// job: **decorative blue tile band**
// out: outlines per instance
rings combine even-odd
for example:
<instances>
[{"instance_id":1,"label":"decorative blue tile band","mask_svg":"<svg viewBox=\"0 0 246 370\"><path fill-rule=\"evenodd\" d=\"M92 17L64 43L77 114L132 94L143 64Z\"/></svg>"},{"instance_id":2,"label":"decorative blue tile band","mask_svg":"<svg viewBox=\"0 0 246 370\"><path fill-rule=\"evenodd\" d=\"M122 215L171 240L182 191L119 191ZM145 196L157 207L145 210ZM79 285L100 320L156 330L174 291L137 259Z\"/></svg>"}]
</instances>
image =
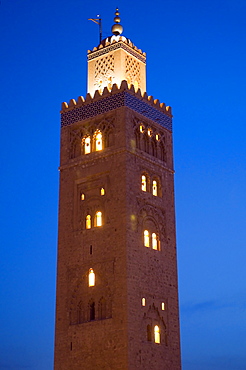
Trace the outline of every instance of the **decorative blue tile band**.
<instances>
[{"instance_id":1,"label":"decorative blue tile band","mask_svg":"<svg viewBox=\"0 0 246 370\"><path fill-rule=\"evenodd\" d=\"M169 130L172 131L172 120L169 116L157 109L151 106L147 103L126 91L122 91L122 92L115 94L109 96L96 101L92 101L91 103L85 103L82 106L76 107L72 110L65 112L61 113L61 126L63 127L86 119L91 118L123 106L127 106L128 107L147 118L152 120Z\"/></svg>"}]
</instances>

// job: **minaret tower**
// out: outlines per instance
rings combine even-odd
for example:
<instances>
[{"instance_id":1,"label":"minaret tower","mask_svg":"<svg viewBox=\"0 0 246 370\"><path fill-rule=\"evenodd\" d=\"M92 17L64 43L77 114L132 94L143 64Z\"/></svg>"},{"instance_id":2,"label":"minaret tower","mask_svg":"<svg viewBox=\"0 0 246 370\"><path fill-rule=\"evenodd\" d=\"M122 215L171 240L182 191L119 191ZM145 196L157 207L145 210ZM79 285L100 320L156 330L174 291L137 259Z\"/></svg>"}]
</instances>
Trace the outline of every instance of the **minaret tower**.
<instances>
[{"instance_id":1,"label":"minaret tower","mask_svg":"<svg viewBox=\"0 0 246 370\"><path fill-rule=\"evenodd\" d=\"M172 133L172 109L146 93L146 55L124 36L117 8L112 31L113 35L105 39L96 47L88 53L88 91L86 96L62 104L61 121L59 224L55 350L55 370L133 370L137 369L156 370L181 370L180 347L174 203Z\"/></svg>"}]
</instances>

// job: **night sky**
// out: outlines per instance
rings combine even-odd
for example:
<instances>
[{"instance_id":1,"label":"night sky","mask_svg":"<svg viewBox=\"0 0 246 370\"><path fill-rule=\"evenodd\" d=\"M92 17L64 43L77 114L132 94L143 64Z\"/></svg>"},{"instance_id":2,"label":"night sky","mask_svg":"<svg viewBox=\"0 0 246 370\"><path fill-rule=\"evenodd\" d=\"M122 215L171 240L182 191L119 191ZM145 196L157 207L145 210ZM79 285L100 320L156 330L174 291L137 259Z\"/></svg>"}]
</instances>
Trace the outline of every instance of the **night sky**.
<instances>
[{"instance_id":1,"label":"night sky","mask_svg":"<svg viewBox=\"0 0 246 370\"><path fill-rule=\"evenodd\" d=\"M1 274L0 293L1 304L0 313L0 370L52 370L53 362L56 268L60 110L61 102L86 95L86 52L98 44L98 27L87 19L100 14L103 20L103 38L111 34L115 7L119 7L125 36L131 39L136 46L147 53L147 92L173 108L177 238L182 356L183 370L246 370L246 247L246 189L245 103L246 99L246 4L245 0L208 0L120 1L44 0L0 0L1 60L0 88L1 156L1 250L0 265Z\"/></svg>"}]
</instances>

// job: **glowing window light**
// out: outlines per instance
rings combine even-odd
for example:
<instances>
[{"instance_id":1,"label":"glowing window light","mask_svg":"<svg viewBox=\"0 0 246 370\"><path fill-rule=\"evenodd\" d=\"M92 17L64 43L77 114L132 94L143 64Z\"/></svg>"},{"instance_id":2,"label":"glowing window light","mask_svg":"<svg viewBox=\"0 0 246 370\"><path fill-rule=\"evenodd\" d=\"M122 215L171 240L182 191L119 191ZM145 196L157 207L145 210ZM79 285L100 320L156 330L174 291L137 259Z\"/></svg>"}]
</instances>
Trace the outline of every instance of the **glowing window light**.
<instances>
[{"instance_id":1,"label":"glowing window light","mask_svg":"<svg viewBox=\"0 0 246 370\"><path fill-rule=\"evenodd\" d=\"M152 233L152 248L156 250L158 249L158 242L156 233Z\"/></svg>"},{"instance_id":2,"label":"glowing window light","mask_svg":"<svg viewBox=\"0 0 246 370\"><path fill-rule=\"evenodd\" d=\"M163 301L161 304L161 308L164 312L165 308L165 303Z\"/></svg>"},{"instance_id":3,"label":"glowing window light","mask_svg":"<svg viewBox=\"0 0 246 370\"><path fill-rule=\"evenodd\" d=\"M139 128L141 133L145 132L144 131L144 129L143 125L139 125L141 126Z\"/></svg>"},{"instance_id":4,"label":"glowing window light","mask_svg":"<svg viewBox=\"0 0 246 370\"><path fill-rule=\"evenodd\" d=\"M141 184L142 191L147 191L147 180L145 175L142 175L142 186Z\"/></svg>"},{"instance_id":5,"label":"glowing window light","mask_svg":"<svg viewBox=\"0 0 246 370\"><path fill-rule=\"evenodd\" d=\"M90 136L87 136L84 140L84 152L85 154L89 154L91 151L91 141Z\"/></svg>"},{"instance_id":6,"label":"glowing window light","mask_svg":"<svg viewBox=\"0 0 246 370\"><path fill-rule=\"evenodd\" d=\"M85 194L83 192L81 195L81 200L84 200L85 198Z\"/></svg>"},{"instance_id":7,"label":"glowing window light","mask_svg":"<svg viewBox=\"0 0 246 370\"><path fill-rule=\"evenodd\" d=\"M155 179L152 184L152 194L155 196L157 196L157 182Z\"/></svg>"},{"instance_id":8,"label":"glowing window light","mask_svg":"<svg viewBox=\"0 0 246 370\"><path fill-rule=\"evenodd\" d=\"M144 245L145 247L149 247L150 246L149 237L149 231L148 230L144 230Z\"/></svg>"},{"instance_id":9,"label":"glowing window light","mask_svg":"<svg viewBox=\"0 0 246 370\"><path fill-rule=\"evenodd\" d=\"M88 281L89 287L95 286L95 274L92 268L89 269Z\"/></svg>"},{"instance_id":10,"label":"glowing window light","mask_svg":"<svg viewBox=\"0 0 246 370\"><path fill-rule=\"evenodd\" d=\"M95 219L95 226L98 227L102 226L102 213L103 212L100 211L96 212Z\"/></svg>"},{"instance_id":11,"label":"glowing window light","mask_svg":"<svg viewBox=\"0 0 246 370\"><path fill-rule=\"evenodd\" d=\"M99 130L96 134L95 141L95 150L98 151L102 150L102 134Z\"/></svg>"},{"instance_id":12,"label":"glowing window light","mask_svg":"<svg viewBox=\"0 0 246 370\"><path fill-rule=\"evenodd\" d=\"M142 298L142 306L145 306L146 304L146 299L144 298Z\"/></svg>"},{"instance_id":13,"label":"glowing window light","mask_svg":"<svg viewBox=\"0 0 246 370\"><path fill-rule=\"evenodd\" d=\"M160 344L160 329L158 325L155 325L154 330L154 342L158 344Z\"/></svg>"},{"instance_id":14,"label":"glowing window light","mask_svg":"<svg viewBox=\"0 0 246 370\"><path fill-rule=\"evenodd\" d=\"M155 137L158 142L160 138L160 135L158 134L156 134Z\"/></svg>"},{"instance_id":15,"label":"glowing window light","mask_svg":"<svg viewBox=\"0 0 246 370\"><path fill-rule=\"evenodd\" d=\"M87 215L86 218L86 229L90 229L91 227L91 215Z\"/></svg>"},{"instance_id":16,"label":"glowing window light","mask_svg":"<svg viewBox=\"0 0 246 370\"><path fill-rule=\"evenodd\" d=\"M151 129L148 129L148 136L150 136L151 138L152 133Z\"/></svg>"},{"instance_id":17,"label":"glowing window light","mask_svg":"<svg viewBox=\"0 0 246 370\"><path fill-rule=\"evenodd\" d=\"M102 196L105 195L105 189L103 188L101 188L100 193Z\"/></svg>"}]
</instances>

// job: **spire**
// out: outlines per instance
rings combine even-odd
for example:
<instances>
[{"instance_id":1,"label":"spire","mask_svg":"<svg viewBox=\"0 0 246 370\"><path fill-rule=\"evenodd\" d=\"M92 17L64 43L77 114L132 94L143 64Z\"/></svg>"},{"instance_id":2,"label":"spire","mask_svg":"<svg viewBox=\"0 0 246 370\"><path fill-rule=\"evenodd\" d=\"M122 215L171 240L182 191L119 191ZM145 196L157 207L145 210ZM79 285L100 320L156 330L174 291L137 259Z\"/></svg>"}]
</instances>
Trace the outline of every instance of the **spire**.
<instances>
[{"instance_id":1,"label":"spire","mask_svg":"<svg viewBox=\"0 0 246 370\"><path fill-rule=\"evenodd\" d=\"M112 26L111 30L113 34L117 36L118 35L122 34L123 30L123 28L121 24L120 23L119 10L120 9L116 8L114 20L115 24Z\"/></svg>"}]
</instances>

